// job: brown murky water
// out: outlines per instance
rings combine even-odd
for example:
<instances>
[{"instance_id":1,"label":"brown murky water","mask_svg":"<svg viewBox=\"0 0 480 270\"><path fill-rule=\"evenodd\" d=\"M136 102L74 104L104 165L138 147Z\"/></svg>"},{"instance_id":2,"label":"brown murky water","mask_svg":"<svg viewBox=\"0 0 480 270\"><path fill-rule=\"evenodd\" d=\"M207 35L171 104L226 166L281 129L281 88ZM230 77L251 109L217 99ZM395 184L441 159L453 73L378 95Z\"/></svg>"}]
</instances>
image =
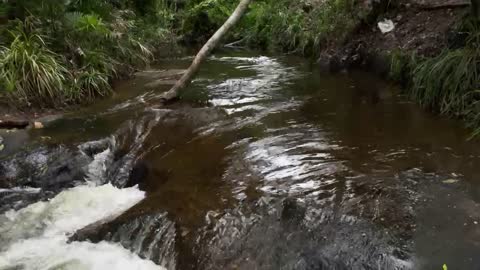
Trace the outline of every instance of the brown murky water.
<instances>
[{"instance_id":1,"label":"brown murky water","mask_svg":"<svg viewBox=\"0 0 480 270\"><path fill-rule=\"evenodd\" d=\"M171 107L156 108L150 102L160 90L145 87L153 78L142 77L117 85L118 95L88 109L53 123L46 129L29 133L26 140L35 145L74 148L87 142L108 142L106 146L112 154L102 160L103 172L95 178L122 187L137 184L147 192L146 198L114 221L81 237L96 242L103 240L118 242L127 249L170 269L441 269L444 263L451 269L480 269L480 149L476 141L467 141L469 134L459 123L429 114L402 96L398 88L368 73L357 71L341 74L323 74L301 59L285 57L269 57L246 53L228 52L214 56L202 67L202 71L184 96L184 101ZM158 68L185 68L190 58L159 63Z\"/></svg>"}]
</instances>

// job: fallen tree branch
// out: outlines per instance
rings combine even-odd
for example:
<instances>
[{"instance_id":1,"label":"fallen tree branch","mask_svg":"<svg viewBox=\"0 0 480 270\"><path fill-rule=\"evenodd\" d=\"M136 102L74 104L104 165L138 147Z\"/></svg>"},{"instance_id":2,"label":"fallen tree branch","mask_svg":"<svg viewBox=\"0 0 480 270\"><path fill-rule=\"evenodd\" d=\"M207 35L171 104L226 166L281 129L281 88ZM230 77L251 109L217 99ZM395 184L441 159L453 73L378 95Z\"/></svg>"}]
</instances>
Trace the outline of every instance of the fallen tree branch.
<instances>
[{"instance_id":1,"label":"fallen tree branch","mask_svg":"<svg viewBox=\"0 0 480 270\"><path fill-rule=\"evenodd\" d=\"M460 8L464 8L469 6L471 4L468 2L453 2L451 3L444 3L428 5L420 5L419 7L423 10L432 10L445 9Z\"/></svg>"},{"instance_id":2,"label":"fallen tree branch","mask_svg":"<svg viewBox=\"0 0 480 270\"><path fill-rule=\"evenodd\" d=\"M23 129L30 125L30 121L26 119L10 118L6 118L8 119L0 119L0 129Z\"/></svg>"},{"instance_id":3,"label":"fallen tree branch","mask_svg":"<svg viewBox=\"0 0 480 270\"><path fill-rule=\"evenodd\" d=\"M228 44L225 44L224 47L231 48L241 48L245 46L238 46L238 44L242 44L240 43L244 42L245 38L243 38L241 39Z\"/></svg>"},{"instance_id":4,"label":"fallen tree branch","mask_svg":"<svg viewBox=\"0 0 480 270\"><path fill-rule=\"evenodd\" d=\"M198 71L201 64L209 54L218 44L221 39L240 19L246 11L249 5L252 0L241 0L235 10L227 20L216 32L205 44L198 53L189 68L170 90L162 94L160 98L164 104L178 98L180 90L184 88L189 85L192 79Z\"/></svg>"}]
</instances>

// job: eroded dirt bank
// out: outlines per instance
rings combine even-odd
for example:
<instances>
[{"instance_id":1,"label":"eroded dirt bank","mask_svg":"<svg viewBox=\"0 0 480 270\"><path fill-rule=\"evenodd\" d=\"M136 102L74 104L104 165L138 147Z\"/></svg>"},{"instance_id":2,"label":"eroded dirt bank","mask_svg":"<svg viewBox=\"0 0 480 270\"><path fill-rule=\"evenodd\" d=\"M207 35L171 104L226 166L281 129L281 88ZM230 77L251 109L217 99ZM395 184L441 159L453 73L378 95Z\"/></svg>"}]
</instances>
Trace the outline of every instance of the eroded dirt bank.
<instances>
[{"instance_id":1,"label":"eroded dirt bank","mask_svg":"<svg viewBox=\"0 0 480 270\"><path fill-rule=\"evenodd\" d=\"M323 50L318 61L323 68L334 71L346 68L361 67L368 68L383 75L388 74L390 67L390 56L397 52L419 56L431 57L437 55L443 50L450 47L458 46L461 38L459 33L454 32L455 27L469 10L469 2L464 0L404 0L396 2L365 1L363 11L370 13L368 21L358 26L346 43L340 46L334 46ZM386 33L382 33L377 23L391 19L394 29Z\"/></svg>"}]
</instances>

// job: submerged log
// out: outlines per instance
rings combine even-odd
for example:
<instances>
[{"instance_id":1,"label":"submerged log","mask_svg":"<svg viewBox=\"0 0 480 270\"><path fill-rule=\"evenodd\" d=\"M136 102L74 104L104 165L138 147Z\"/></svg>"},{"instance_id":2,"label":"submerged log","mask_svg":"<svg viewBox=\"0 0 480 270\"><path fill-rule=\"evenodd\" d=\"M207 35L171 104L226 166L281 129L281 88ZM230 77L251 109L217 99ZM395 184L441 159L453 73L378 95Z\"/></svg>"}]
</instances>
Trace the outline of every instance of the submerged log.
<instances>
[{"instance_id":1,"label":"submerged log","mask_svg":"<svg viewBox=\"0 0 480 270\"><path fill-rule=\"evenodd\" d=\"M30 122L29 120L20 118L10 117L5 117L0 119L0 129L23 129L29 126Z\"/></svg>"},{"instance_id":2,"label":"submerged log","mask_svg":"<svg viewBox=\"0 0 480 270\"><path fill-rule=\"evenodd\" d=\"M180 90L186 87L190 83L192 79L198 71L201 64L206 58L209 54L218 44L222 38L240 19L246 11L249 5L252 0L241 0L239 4L235 10L227 20L216 32L205 44L198 53L189 68L170 90L166 92L160 97L163 102L168 102L178 98Z\"/></svg>"}]
</instances>

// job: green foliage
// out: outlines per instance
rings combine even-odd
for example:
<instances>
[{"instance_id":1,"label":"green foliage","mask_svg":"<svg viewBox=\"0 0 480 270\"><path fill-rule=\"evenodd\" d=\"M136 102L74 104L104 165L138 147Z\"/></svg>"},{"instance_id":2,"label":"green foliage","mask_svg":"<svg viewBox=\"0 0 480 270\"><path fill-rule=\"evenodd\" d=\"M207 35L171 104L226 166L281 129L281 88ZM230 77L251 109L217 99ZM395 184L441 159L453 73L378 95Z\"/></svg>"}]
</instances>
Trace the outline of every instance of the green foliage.
<instances>
[{"instance_id":1,"label":"green foliage","mask_svg":"<svg viewBox=\"0 0 480 270\"><path fill-rule=\"evenodd\" d=\"M352 9L353 2L349 0L328 0L322 3L310 6L300 1L296 3L284 0L267 2L264 7L259 9L261 12L257 18L250 19L257 22L252 32L248 27L243 30L247 33L252 33L248 38L250 43L259 40L263 37L263 42L270 46L282 48L287 51L300 53L308 55L314 55L319 52L321 47L326 47L332 44L338 44L344 41L351 32L360 19Z\"/></svg>"},{"instance_id":2,"label":"green foliage","mask_svg":"<svg viewBox=\"0 0 480 270\"><path fill-rule=\"evenodd\" d=\"M390 79L398 82L403 83L407 82L411 74L412 70L416 68L417 62L417 56L413 53L405 53L400 50L393 50L390 55L390 71L389 75Z\"/></svg>"},{"instance_id":3,"label":"green foliage","mask_svg":"<svg viewBox=\"0 0 480 270\"><path fill-rule=\"evenodd\" d=\"M225 21L238 3L231 0L205 0L201 1L189 1L187 6L180 16L181 22L181 32L184 36L184 40L191 42L198 42L203 43L203 41L211 36ZM231 30L229 34L233 33Z\"/></svg>"},{"instance_id":4,"label":"green foliage","mask_svg":"<svg viewBox=\"0 0 480 270\"><path fill-rule=\"evenodd\" d=\"M467 34L465 47L452 50L447 50L436 57L424 60L412 72L413 79L412 84L411 95L423 105L448 115L464 118L475 128L480 127L480 25L473 20L467 20L460 29ZM480 129L477 129L476 134L480 133Z\"/></svg>"},{"instance_id":5,"label":"green foliage","mask_svg":"<svg viewBox=\"0 0 480 270\"><path fill-rule=\"evenodd\" d=\"M434 108L438 107L442 113L456 114L460 115L471 104L467 101L471 99L471 91L477 87L480 78L478 72L478 63L480 56L478 49L466 48L451 51L447 51L434 58L429 59L420 64L414 71L414 78L413 82L415 86L411 94L424 105Z\"/></svg>"},{"instance_id":6,"label":"green foliage","mask_svg":"<svg viewBox=\"0 0 480 270\"><path fill-rule=\"evenodd\" d=\"M67 72L63 66L58 55L48 49L43 37L38 34L33 32L21 23L15 30L10 31L14 41L7 47L0 48L0 80L2 87L7 91L7 95L14 103L31 105L33 103L53 105L64 101L62 92Z\"/></svg>"},{"instance_id":7,"label":"green foliage","mask_svg":"<svg viewBox=\"0 0 480 270\"><path fill-rule=\"evenodd\" d=\"M244 44L254 47L259 47L267 49L277 49L307 55L314 55L319 52L321 47L326 47L331 44L343 42L362 18L354 8L353 0L328 0L324 2L319 2L311 5L303 1L273 0L253 1L249 10L238 26L228 34L227 41L242 40ZM206 39L202 35L211 35L228 17L234 9L238 1L226 0L206 0L192 2L183 17L183 32L188 40Z\"/></svg>"},{"instance_id":8,"label":"green foliage","mask_svg":"<svg viewBox=\"0 0 480 270\"><path fill-rule=\"evenodd\" d=\"M8 15L9 7L6 3L2 2L0 2L0 18L6 17Z\"/></svg>"},{"instance_id":9,"label":"green foliage","mask_svg":"<svg viewBox=\"0 0 480 270\"><path fill-rule=\"evenodd\" d=\"M93 13L97 16L101 17L106 19L109 18L111 13L114 8L110 1L88 0L68 0L70 1L65 1L67 5L67 10L71 11L72 10L87 14ZM98 17L96 18L91 18L94 20L98 20Z\"/></svg>"},{"instance_id":10,"label":"green foliage","mask_svg":"<svg viewBox=\"0 0 480 270\"><path fill-rule=\"evenodd\" d=\"M18 0L12 6L13 1L0 2L0 15L10 10L17 19L4 24L0 31L1 42L0 61L1 82L0 94L8 97L16 104L26 106L62 106L72 103L89 101L98 96L106 96L112 92L111 85L112 79L130 74L136 67L148 64L152 57L152 50L159 49L159 44L174 40L170 30L174 21L173 9L167 0L148 0L144 1L128 0L40 0L36 1ZM141 5L141 13L137 8Z\"/></svg>"},{"instance_id":11,"label":"green foliage","mask_svg":"<svg viewBox=\"0 0 480 270\"><path fill-rule=\"evenodd\" d=\"M110 32L106 25L98 15L94 14L84 14L77 12L72 14L67 15L67 17L71 22L73 29L78 32L82 33L89 36L94 36L98 35L99 36L108 35Z\"/></svg>"},{"instance_id":12,"label":"green foliage","mask_svg":"<svg viewBox=\"0 0 480 270\"><path fill-rule=\"evenodd\" d=\"M72 87L73 93L81 93L76 97L85 100L90 101L99 95L104 96L111 92L111 87L109 83L109 77L107 73L104 73L92 67L89 67L74 75Z\"/></svg>"}]
</instances>

